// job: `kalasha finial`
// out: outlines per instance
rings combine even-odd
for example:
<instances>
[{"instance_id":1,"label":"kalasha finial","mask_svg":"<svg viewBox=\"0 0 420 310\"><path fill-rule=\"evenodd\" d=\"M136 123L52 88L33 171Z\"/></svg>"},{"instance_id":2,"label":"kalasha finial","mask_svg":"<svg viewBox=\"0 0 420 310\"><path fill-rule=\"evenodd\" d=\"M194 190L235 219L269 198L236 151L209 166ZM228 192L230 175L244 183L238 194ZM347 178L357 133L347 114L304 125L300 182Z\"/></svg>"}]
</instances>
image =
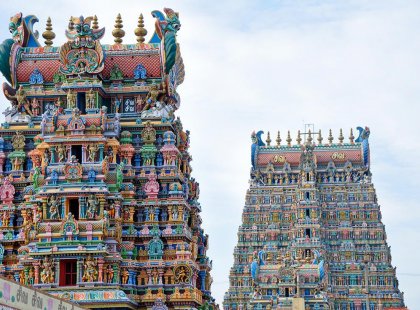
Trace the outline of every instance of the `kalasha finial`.
<instances>
[{"instance_id":1,"label":"kalasha finial","mask_svg":"<svg viewBox=\"0 0 420 310\"><path fill-rule=\"evenodd\" d=\"M350 132L350 134L349 139L351 144L354 144L354 138L355 138L353 134L353 130L351 127Z\"/></svg>"},{"instance_id":2,"label":"kalasha finial","mask_svg":"<svg viewBox=\"0 0 420 310\"><path fill-rule=\"evenodd\" d=\"M269 130L267 134L267 139L266 140L267 146L270 146L271 142L270 134Z\"/></svg>"},{"instance_id":3,"label":"kalasha finial","mask_svg":"<svg viewBox=\"0 0 420 310\"><path fill-rule=\"evenodd\" d=\"M123 27L122 21L121 14L118 14L116 19L115 22L115 26L114 24L115 29L112 31L112 35L115 37L114 42L117 44L121 44L123 40L121 39L124 37L125 33L126 32L122 29Z\"/></svg>"},{"instance_id":4,"label":"kalasha finial","mask_svg":"<svg viewBox=\"0 0 420 310\"><path fill-rule=\"evenodd\" d=\"M340 144L344 144L343 143L344 138L343 133L341 128L340 131L339 138L338 139Z\"/></svg>"},{"instance_id":5,"label":"kalasha finial","mask_svg":"<svg viewBox=\"0 0 420 310\"><path fill-rule=\"evenodd\" d=\"M328 139L330 146L333 142L332 130L330 128L329 132L329 136Z\"/></svg>"},{"instance_id":6,"label":"kalasha finial","mask_svg":"<svg viewBox=\"0 0 420 310\"><path fill-rule=\"evenodd\" d=\"M313 141L311 131L309 128L307 140L307 144L312 144L312 139Z\"/></svg>"},{"instance_id":7,"label":"kalasha finial","mask_svg":"<svg viewBox=\"0 0 420 310\"><path fill-rule=\"evenodd\" d=\"M322 142L323 138L321 132L321 130L319 130L318 134L318 138L317 138L319 146L320 145L322 145Z\"/></svg>"},{"instance_id":8,"label":"kalasha finial","mask_svg":"<svg viewBox=\"0 0 420 310\"><path fill-rule=\"evenodd\" d=\"M69 31L73 31L74 30L74 26L73 17L71 16L69 20L68 29Z\"/></svg>"},{"instance_id":9,"label":"kalasha finial","mask_svg":"<svg viewBox=\"0 0 420 310\"><path fill-rule=\"evenodd\" d=\"M287 146L289 146L290 148L292 140L290 135L290 131L288 131L286 142L287 142Z\"/></svg>"},{"instance_id":10,"label":"kalasha finial","mask_svg":"<svg viewBox=\"0 0 420 310\"><path fill-rule=\"evenodd\" d=\"M302 140L301 137L301 133L299 129L298 131L298 135L296 140L298 145L300 145Z\"/></svg>"},{"instance_id":11,"label":"kalasha finial","mask_svg":"<svg viewBox=\"0 0 420 310\"><path fill-rule=\"evenodd\" d=\"M281 141L282 141L280 137L280 132L279 130L277 136L276 140L277 146L280 146L281 145Z\"/></svg>"},{"instance_id":12,"label":"kalasha finial","mask_svg":"<svg viewBox=\"0 0 420 310\"><path fill-rule=\"evenodd\" d=\"M55 37L56 36L54 32L51 30L53 29L52 26L51 19L49 16L46 23L46 31L42 33L42 37L46 40L45 41L46 46L51 46L53 43L53 41L52 41Z\"/></svg>"},{"instance_id":13,"label":"kalasha finial","mask_svg":"<svg viewBox=\"0 0 420 310\"><path fill-rule=\"evenodd\" d=\"M147 35L147 31L144 27L144 23L143 16L141 13L138 20L138 24L136 29L135 27L134 33L137 37L137 41L138 43L142 43L146 40L145 39L144 37Z\"/></svg>"},{"instance_id":14,"label":"kalasha finial","mask_svg":"<svg viewBox=\"0 0 420 310\"><path fill-rule=\"evenodd\" d=\"M93 18L92 29L99 29L98 20L97 16L95 14Z\"/></svg>"}]
</instances>

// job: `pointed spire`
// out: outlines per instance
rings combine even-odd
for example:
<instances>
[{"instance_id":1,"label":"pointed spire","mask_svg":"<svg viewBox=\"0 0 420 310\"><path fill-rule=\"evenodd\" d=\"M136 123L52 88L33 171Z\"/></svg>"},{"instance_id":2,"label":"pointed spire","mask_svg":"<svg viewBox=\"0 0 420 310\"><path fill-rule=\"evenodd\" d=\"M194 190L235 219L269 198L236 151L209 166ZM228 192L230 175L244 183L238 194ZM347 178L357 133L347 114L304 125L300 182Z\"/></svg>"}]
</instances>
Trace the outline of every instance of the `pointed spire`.
<instances>
[{"instance_id":1,"label":"pointed spire","mask_svg":"<svg viewBox=\"0 0 420 310\"><path fill-rule=\"evenodd\" d=\"M353 134L353 130L351 127L350 132L349 140L351 144L354 144L354 138L355 138Z\"/></svg>"},{"instance_id":2,"label":"pointed spire","mask_svg":"<svg viewBox=\"0 0 420 310\"><path fill-rule=\"evenodd\" d=\"M301 138L301 134L299 129L298 131L298 135L296 140L298 145L300 145L302 140Z\"/></svg>"},{"instance_id":3,"label":"pointed spire","mask_svg":"<svg viewBox=\"0 0 420 310\"><path fill-rule=\"evenodd\" d=\"M68 26L68 30L71 31L75 30L74 29L73 17L71 15L70 17Z\"/></svg>"},{"instance_id":4,"label":"pointed spire","mask_svg":"<svg viewBox=\"0 0 420 310\"><path fill-rule=\"evenodd\" d=\"M329 136L328 139L330 146L333 142L332 130L330 128L329 132Z\"/></svg>"},{"instance_id":5,"label":"pointed spire","mask_svg":"<svg viewBox=\"0 0 420 310\"><path fill-rule=\"evenodd\" d=\"M311 131L309 128L307 140L307 144L312 144L312 139L313 141Z\"/></svg>"},{"instance_id":6,"label":"pointed spire","mask_svg":"<svg viewBox=\"0 0 420 310\"><path fill-rule=\"evenodd\" d=\"M281 141L282 141L280 137L280 131L278 131L278 134L276 140L277 146L280 146L281 145Z\"/></svg>"},{"instance_id":7,"label":"pointed spire","mask_svg":"<svg viewBox=\"0 0 420 310\"><path fill-rule=\"evenodd\" d=\"M319 130L318 135L317 142L318 140L318 145L322 145L322 142L323 138L321 132L321 130Z\"/></svg>"},{"instance_id":8,"label":"pointed spire","mask_svg":"<svg viewBox=\"0 0 420 310\"><path fill-rule=\"evenodd\" d=\"M138 43L142 43L146 40L145 39L144 37L147 35L147 31L144 27L144 23L143 16L141 13L138 20L138 23L137 27L134 31L134 33L137 37L137 41Z\"/></svg>"},{"instance_id":9,"label":"pointed spire","mask_svg":"<svg viewBox=\"0 0 420 310\"><path fill-rule=\"evenodd\" d=\"M99 29L98 20L97 16L95 15L94 14L93 20L93 24L92 29Z\"/></svg>"},{"instance_id":10,"label":"pointed spire","mask_svg":"<svg viewBox=\"0 0 420 310\"><path fill-rule=\"evenodd\" d=\"M52 26L51 19L49 16L46 23L46 31L42 33L42 37L46 40L45 41L46 46L51 46L53 43L53 41L52 41L55 37L56 36L54 32L51 30L53 29Z\"/></svg>"},{"instance_id":11,"label":"pointed spire","mask_svg":"<svg viewBox=\"0 0 420 310\"><path fill-rule=\"evenodd\" d=\"M114 40L115 44L121 44L123 40L122 41L123 36L124 38L125 32L122 28L123 28L123 22L121 16L121 15L119 12L115 21L114 30L113 29L112 34L115 38Z\"/></svg>"},{"instance_id":12,"label":"pointed spire","mask_svg":"<svg viewBox=\"0 0 420 310\"><path fill-rule=\"evenodd\" d=\"M340 129L340 133L338 139L340 144L343 144L344 137L343 134L341 127Z\"/></svg>"},{"instance_id":13,"label":"pointed spire","mask_svg":"<svg viewBox=\"0 0 420 310\"><path fill-rule=\"evenodd\" d=\"M267 134L267 139L266 140L267 146L270 146L271 142L270 134L269 130Z\"/></svg>"},{"instance_id":14,"label":"pointed spire","mask_svg":"<svg viewBox=\"0 0 420 310\"><path fill-rule=\"evenodd\" d=\"M290 135L290 131L288 131L286 142L287 142L287 146L289 146L290 148L292 140Z\"/></svg>"}]
</instances>

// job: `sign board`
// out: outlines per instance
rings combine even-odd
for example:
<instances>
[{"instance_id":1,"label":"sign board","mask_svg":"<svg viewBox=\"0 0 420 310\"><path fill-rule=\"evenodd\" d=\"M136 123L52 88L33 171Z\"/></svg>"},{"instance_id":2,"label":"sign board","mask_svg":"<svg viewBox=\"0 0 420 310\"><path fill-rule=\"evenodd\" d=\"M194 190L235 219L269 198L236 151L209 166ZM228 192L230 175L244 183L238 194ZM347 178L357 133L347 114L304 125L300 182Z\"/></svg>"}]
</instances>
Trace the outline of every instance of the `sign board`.
<instances>
[{"instance_id":1,"label":"sign board","mask_svg":"<svg viewBox=\"0 0 420 310\"><path fill-rule=\"evenodd\" d=\"M56 297L50 295L40 290L29 287L3 277L0 277L0 309L45 310L81 310L86 309L77 305Z\"/></svg>"}]
</instances>

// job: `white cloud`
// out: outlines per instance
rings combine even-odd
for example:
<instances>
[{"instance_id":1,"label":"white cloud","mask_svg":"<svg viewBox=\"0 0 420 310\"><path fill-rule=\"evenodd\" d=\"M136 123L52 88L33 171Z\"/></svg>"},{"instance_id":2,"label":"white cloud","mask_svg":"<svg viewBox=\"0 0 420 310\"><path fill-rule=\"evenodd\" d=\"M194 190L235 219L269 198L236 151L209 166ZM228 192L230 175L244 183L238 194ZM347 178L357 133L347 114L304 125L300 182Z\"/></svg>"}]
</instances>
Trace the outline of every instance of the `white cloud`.
<instances>
[{"instance_id":1,"label":"white cloud","mask_svg":"<svg viewBox=\"0 0 420 310\"><path fill-rule=\"evenodd\" d=\"M108 28L103 43L112 43L111 32L116 14L121 12L126 33L125 42L134 42L134 31L139 13L143 12L150 35L153 29L153 20L148 12L169 5L180 13L182 27L178 37L186 66L186 80L179 90L183 100L181 109L177 113L191 132L194 175L200 183L203 224L210 236L210 255L214 265L213 275L214 279L213 292L219 303L228 285L228 273L233 261L233 248L237 240L237 228L241 221L241 215L249 174L250 132L255 129L271 130L272 134L280 129L283 141L289 128L294 139L305 122L313 123L327 135L328 128L333 128L336 138L341 127L347 137L349 128L367 124L371 129L372 171L387 230L389 243L392 247L393 263L398 267L400 287L405 292L406 302L410 307L420 304L418 277L404 274L420 274L416 259L420 254L417 244L420 239L420 233L417 228L420 214L416 199L419 183L420 166L417 160L420 148L417 138L420 129L418 72L420 68L418 30L420 26L418 15L420 3L416 1L304 1L226 1L222 3L189 1L148 1L119 1L117 6L108 6L98 1L75 1L16 1L0 4L0 38L8 38L7 25L9 18L18 9L27 14L35 14L40 18L42 29L48 15L52 16L56 45L64 42L64 32L69 15L98 14L100 25Z\"/></svg>"}]
</instances>

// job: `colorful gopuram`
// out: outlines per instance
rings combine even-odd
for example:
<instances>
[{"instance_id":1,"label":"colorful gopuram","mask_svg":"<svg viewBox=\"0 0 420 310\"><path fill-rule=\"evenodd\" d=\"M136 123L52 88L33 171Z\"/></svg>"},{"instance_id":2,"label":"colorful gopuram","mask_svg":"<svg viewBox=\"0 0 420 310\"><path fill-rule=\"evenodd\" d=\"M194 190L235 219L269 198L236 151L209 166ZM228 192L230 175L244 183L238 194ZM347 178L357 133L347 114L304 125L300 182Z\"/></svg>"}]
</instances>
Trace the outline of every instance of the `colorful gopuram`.
<instances>
[{"instance_id":1,"label":"colorful gopuram","mask_svg":"<svg viewBox=\"0 0 420 310\"><path fill-rule=\"evenodd\" d=\"M356 140L351 129L349 140L345 142L341 129L336 143L330 130L326 143L320 132L315 135L309 131L298 135L294 146L289 132L283 145L279 132L273 146L268 132L265 144L262 140L262 131L252 134L250 187L247 192L241 225L238 232L238 243L234 250L234 263L229 275L230 285L224 297L224 310L257 309L330 309L355 310L404 309L403 293L399 292L395 269L391 263L391 256L374 187L371 180L369 141L370 129L358 127L359 135Z\"/></svg>"},{"instance_id":2,"label":"colorful gopuram","mask_svg":"<svg viewBox=\"0 0 420 310\"><path fill-rule=\"evenodd\" d=\"M0 69L7 81L2 87L7 105L0 131L0 275L90 308L157 309L213 309L215 305L211 293L211 262L207 256L208 238L201 227L199 185L191 175L189 147L189 133L174 114L181 102L176 89L184 80L184 67L176 35L181 26L178 14L169 8L163 12L152 11L156 26L149 43L145 43L146 30L141 14L134 33L138 40L132 44L122 44L125 33L121 16L117 16L113 30L114 44L108 45L100 43L106 29L99 27L98 17L71 17L65 33L68 40L59 46L52 46L55 35L50 17L46 23L46 30L42 34L45 44L41 44L33 27L37 17L17 14L10 19L9 27L12 37L0 44Z\"/></svg>"}]
</instances>

